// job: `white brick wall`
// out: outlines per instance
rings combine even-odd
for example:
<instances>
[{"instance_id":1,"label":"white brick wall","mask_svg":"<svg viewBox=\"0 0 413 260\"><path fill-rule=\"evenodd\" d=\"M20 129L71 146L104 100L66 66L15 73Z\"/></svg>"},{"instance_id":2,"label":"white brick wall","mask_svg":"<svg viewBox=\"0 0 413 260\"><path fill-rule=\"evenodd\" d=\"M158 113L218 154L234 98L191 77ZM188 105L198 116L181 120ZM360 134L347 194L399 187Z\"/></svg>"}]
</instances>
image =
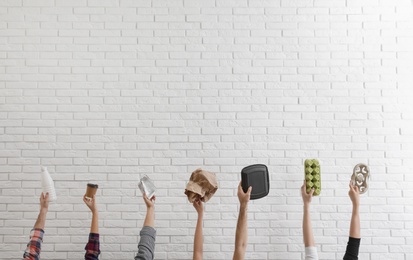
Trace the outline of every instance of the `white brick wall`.
<instances>
[{"instance_id":1,"label":"white brick wall","mask_svg":"<svg viewBox=\"0 0 413 260\"><path fill-rule=\"evenodd\" d=\"M87 180L96 180L100 186L98 194L102 240L102 259L132 259L137 249L138 233L143 221L145 208L142 199L135 197L139 175L148 174L159 188L156 210L157 241L156 259L191 259L196 215L183 193L189 175L197 166L217 173L220 184L219 192L206 206L204 226L205 240L205 259L231 259L238 207L236 189L242 167L254 163L268 164L271 174L271 192L267 198L251 202L249 210L249 232L248 259L300 259L303 251L301 228L301 199L298 192L303 176L302 163L305 158L319 158L322 164L322 195L314 200L314 228L321 259L341 259L347 239L351 208L347 193L347 184L354 165L360 162L368 163L372 171L371 190L361 198L362 239L360 260L413 260L413 85L413 10L411 1L357 0L172 0L0 0L0 259L17 259L21 256L37 214L40 189L40 165L48 166L56 183L59 202L50 206L42 255L42 259L82 259L91 217L81 199Z\"/></svg>"}]
</instances>

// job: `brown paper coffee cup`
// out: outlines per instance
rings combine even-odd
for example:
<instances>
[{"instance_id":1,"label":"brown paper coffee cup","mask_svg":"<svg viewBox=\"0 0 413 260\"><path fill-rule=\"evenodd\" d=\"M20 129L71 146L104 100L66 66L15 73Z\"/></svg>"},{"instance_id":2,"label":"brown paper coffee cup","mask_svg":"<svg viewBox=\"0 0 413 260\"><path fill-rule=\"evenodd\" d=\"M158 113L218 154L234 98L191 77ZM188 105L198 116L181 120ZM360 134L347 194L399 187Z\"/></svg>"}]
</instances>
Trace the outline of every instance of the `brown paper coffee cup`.
<instances>
[{"instance_id":1,"label":"brown paper coffee cup","mask_svg":"<svg viewBox=\"0 0 413 260\"><path fill-rule=\"evenodd\" d=\"M95 184L88 183L87 186L87 188L85 196L87 199L91 200L96 193L98 188L98 186L99 185Z\"/></svg>"}]
</instances>

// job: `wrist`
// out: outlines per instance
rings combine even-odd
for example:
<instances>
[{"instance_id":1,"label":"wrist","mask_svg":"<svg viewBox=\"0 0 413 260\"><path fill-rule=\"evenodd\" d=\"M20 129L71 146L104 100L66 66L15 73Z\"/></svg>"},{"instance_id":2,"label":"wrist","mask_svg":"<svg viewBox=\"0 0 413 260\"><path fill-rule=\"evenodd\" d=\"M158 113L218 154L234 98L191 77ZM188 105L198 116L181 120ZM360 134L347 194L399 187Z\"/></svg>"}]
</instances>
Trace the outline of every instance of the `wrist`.
<instances>
[{"instance_id":1,"label":"wrist","mask_svg":"<svg viewBox=\"0 0 413 260\"><path fill-rule=\"evenodd\" d=\"M240 203L240 209L247 209L248 205L248 202L244 202Z\"/></svg>"},{"instance_id":2,"label":"wrist","mask_svg":"<svg viewBox=\"0 0 413 260\"><path fill-rule=\"evenodd\" d=\"M48 209L47 208L41 208L39 214L45 215L46 213L47 215Z\"/></svg>"}]
</instances>

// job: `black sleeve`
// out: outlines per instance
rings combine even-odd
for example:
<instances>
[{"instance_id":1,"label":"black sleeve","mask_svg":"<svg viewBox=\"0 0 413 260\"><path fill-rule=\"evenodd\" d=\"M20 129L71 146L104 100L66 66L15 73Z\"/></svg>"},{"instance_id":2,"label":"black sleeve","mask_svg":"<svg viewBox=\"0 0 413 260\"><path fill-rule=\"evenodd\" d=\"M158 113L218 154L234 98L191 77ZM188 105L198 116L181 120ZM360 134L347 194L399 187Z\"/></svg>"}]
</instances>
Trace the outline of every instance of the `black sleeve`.
<instances>
[{"instance_id":1,"label":"black sleeve","mask_svg":"<svg viewBox=\"0 0 413 260\"><path fill-rule=\"evenodd\" d=\"M349 240L347 245L346 252L343 258L343 260L358 260L359 248L361 239L359 238L355 238L349 237Z\"/></svg>"}]
</instances>

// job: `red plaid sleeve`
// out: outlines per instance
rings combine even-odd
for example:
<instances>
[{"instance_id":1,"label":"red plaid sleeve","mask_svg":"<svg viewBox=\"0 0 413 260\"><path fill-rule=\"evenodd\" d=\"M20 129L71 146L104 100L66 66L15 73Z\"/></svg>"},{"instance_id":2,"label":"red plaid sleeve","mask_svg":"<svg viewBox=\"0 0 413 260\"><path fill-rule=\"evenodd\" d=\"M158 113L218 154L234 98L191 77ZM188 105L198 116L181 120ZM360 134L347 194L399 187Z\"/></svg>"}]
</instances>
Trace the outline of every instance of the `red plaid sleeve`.
<instances>
[{"instance_id":1,"label":"red plaid sleeve","mask_svg":"<svg viewBox=\"0 0 413 260\"><path fill-rule=\"evenodd\" d=\"M44 230L40 229L32 229L30 235L30 241L28 244L23 256L23 259L28 260L38 260L40 259L41 245L43 241Z\"/></svg>"},{"instance_id":2,"label":"red plaid sleeve","mask_svg":"<svg viewBox=\"0 0 413 260\"><path fill-rule=\"evenodd\" d=\"M85 255L85 260L98 260L98 258L100 253L100 249L99 234L97 233L90 233L89 236L89 240L85 247L86 252Z\"/></svg>"}]
</instances>

